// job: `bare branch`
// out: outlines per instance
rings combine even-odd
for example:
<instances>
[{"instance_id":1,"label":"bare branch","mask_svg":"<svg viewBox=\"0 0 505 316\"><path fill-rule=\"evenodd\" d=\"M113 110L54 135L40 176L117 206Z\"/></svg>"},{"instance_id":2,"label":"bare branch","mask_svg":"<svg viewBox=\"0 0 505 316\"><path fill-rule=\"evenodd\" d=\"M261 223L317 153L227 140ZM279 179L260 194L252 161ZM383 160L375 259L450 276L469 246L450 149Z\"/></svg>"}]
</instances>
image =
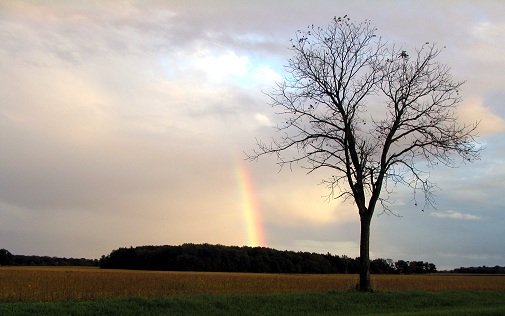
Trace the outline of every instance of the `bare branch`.
<instances>
[{"instance_id":1,"label":"bare branch","mask_svg":"<svg viewBox=\"0 0 505 316\"><path fill-rule=\"evenodd\" d=\"M352 199L356 203L362 226L362 241L360 248L363 268L360 280L367 279L368 237L369 225L377 203L381 205L383 213L396 215L388 198L398 184L412 189L414 206L418 204L418 195L422 195L424 202L423 207L434 205L434 191L438 188L430 180L429 169L439 164L455 166L461 161L472 161L479 158L480 150L475 140L477 124L463 125L458 123L456 109L460 101L459 90L464 83L453 80L448 67L436 61L441 51L432 44L426 44L412 53L384 44L368 21L355 24L345 17L334 19L326 28L310 26L304 31L298 31L291 41L293 57L288 61L285 80L268 94L282 121L278 128L279 136L268 143L258 142L258 148L248 158L253 160L268 154L275 155L281 168L299 164L310 173L320 170L328 170L329 176L321 182L328 188L328 201L335 198ZM359 281L363 289L370 285Z\"/></svg>"}]
</instances>

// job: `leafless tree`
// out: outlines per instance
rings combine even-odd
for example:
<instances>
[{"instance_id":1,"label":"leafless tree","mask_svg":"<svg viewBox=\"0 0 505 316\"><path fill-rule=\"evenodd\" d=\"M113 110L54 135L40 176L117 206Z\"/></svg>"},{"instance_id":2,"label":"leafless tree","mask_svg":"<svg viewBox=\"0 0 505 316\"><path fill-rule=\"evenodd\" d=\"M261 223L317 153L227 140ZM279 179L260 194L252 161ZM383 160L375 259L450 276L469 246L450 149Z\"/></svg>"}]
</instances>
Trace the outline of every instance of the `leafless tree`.
<instances>
[{"instance_id":1,"label":"leafless tree","mask_svg":"<svg viewBox=\"0 0 505 316\"><path fill-rule=\"evenodd\" d=\"M434 186L426 170L438 164L456 166L461 160L470 161L479 158L479 148L474 139L476 124L466 125L457 122L456 107L460 100L458 91L462 83L453 80L448 67L435 61L441 50L427 43L411 54L382 42L369 21L355 23L345 16L334 20L325 28L310 26L305 30L297 32L295 38L291 40L293 57L288 61L286 78L269 93L273 106L278 108L282 121L278 127L278 137L267 143L258 140L258 148L248 157L253 160L267 154L275 154L281 166L291 166L298 163L310 173L319 169L327 169L329 177L322 181L328 188L330 198L352 198L357 207L361 224L360 251L360 280L357 288L362 291L371 291L369 250L370 224L378 202L384 211L391 212L388 197L395 184L403 184L413 189L416 206L418 193L423 196L424 204L431 204Z\"/></svg>"}]
</instances>

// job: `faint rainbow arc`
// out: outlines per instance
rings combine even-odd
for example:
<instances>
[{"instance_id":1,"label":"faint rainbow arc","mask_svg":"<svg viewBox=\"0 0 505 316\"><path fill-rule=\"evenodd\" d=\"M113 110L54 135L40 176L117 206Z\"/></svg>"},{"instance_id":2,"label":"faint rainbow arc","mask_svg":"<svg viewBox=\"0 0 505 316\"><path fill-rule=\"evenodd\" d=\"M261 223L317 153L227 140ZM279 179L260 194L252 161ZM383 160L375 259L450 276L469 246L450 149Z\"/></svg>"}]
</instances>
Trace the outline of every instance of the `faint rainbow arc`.
<instances>
[{"instance_id":1,"label":"faint rainbow arc","mask_svg":"<svg viewBox=\"0 0 505 316\"><path fill-rule=\"evenodd\" d=\"M236 173L241 195L241 204L247 236L247 241L250 246L266 246L266 242L264 230L261 217L261 210L257 201L252 179L248 170L244 162L239 159L238 160L236 168Z\"/></svg>"}]
</instances>

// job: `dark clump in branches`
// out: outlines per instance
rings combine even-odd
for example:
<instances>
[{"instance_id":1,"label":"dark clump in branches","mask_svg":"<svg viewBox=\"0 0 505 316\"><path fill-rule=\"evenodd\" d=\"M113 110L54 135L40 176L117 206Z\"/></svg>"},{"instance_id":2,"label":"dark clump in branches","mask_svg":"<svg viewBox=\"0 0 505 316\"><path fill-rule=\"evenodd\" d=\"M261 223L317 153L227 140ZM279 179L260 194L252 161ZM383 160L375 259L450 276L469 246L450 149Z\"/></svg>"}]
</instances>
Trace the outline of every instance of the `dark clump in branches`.
<instances>
[{"instance_id":1,"label":"dark clump in branches","mask_svg":"<svg viewBox=\"0 0 505 316\"><path fill-rule=\"evenodd\" d=\"M453 79L447 66L436 61L441 51L433 44L427 43L412 52L387 44L376 34L377 30L369 21L354 23L348 17L335 19L326 27L311 26L306 30L297 32L291 47L293 55L287 66L285 79L268 94L282 121L278 127L278 136L268 143L259 141L257 150L248 157L253 160L267 154L275 154L281 167L299 164L310 172L325 169L328 175L322 182L329 188L329 197L351 199L356 204L361 223L360 257L362 266L359 289L366 291L371 289L369 271L369 239L371 218L379 202L385 212L392 212L387 198L396 184L406 185L413 190L415 206L418 202L418 193L422 193L425 205L432 205L435 184L431 182L427 170L438 164L454 166L460 161L472 161L479 157L479 148L474 140L476 125L459 124L457 120L456 107L460 100L459 90L463 83Z\"/></svg>"}]
</instances>

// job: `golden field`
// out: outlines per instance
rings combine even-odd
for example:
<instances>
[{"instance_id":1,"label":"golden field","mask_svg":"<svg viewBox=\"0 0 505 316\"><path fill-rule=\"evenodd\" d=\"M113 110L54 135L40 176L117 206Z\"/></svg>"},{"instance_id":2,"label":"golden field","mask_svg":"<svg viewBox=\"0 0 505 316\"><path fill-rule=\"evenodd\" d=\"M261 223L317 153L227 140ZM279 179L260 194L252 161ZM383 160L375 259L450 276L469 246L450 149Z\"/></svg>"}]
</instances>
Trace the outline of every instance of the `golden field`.
<instances>
[{"instance_id":1,"label":"golden field","mask_svg":"<svg viewBox=\"0 0 505 316\"><path fill-rule=\"evenodd\" d=\"M160 297L174 295L223 294L309 292L342 291L352 289L358 280L358 275L302 275L280 274L225 273L141 271L127 270L103 270L96 268L62 267L0 267L0 301L48 301L71 300L90 300L115 297ZM462 290L481 291L505 291L505 276L449 275L435 274L431 275L372 275L373 288L380 291L403 291L407 290L432 291L458 291Z\"/></svg>"}]
</instances>

